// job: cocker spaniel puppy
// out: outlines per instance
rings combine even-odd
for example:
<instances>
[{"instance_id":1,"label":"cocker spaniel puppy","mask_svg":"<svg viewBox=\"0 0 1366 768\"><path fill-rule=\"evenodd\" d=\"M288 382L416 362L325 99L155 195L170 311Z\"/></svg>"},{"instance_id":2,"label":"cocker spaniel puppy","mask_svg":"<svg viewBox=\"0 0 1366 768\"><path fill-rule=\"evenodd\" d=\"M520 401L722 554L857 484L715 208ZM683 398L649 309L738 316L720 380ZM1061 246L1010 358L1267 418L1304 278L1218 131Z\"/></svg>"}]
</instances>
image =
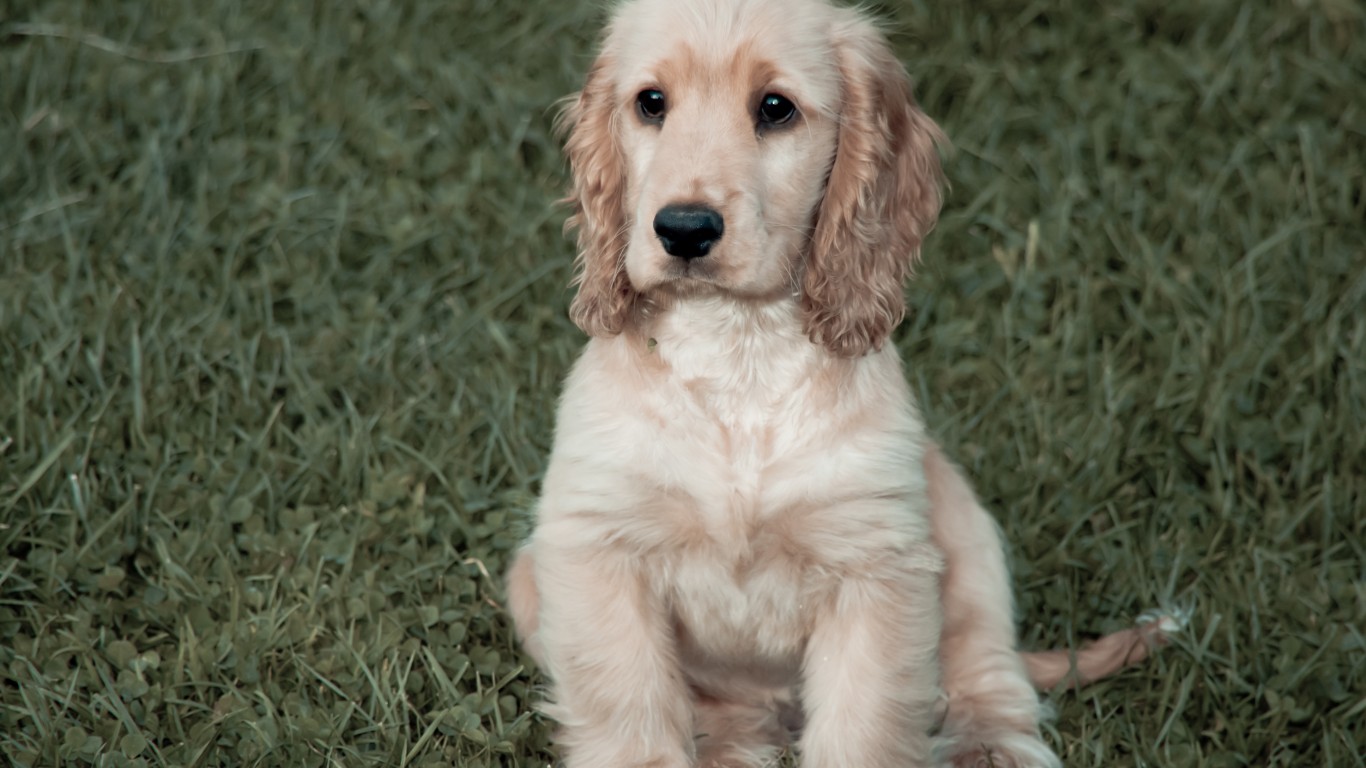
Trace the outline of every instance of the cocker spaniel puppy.
<instances>
[{"instance_id":1,"label":"cocker spaniel puppy","mask_svg":"<svg viewBox=\"0 0 1366 768\"><path fill-rule=\"evenodd\" d=\"M996 525L926 432L888 336L904 314L903 284L941 208L940 131L915 103L909 79L876 27L863 14L815 0L632 0L618 7L583 90L565 112L580 257L572 317L592 338L567 381L534 533L508 574L509 605L526 647L554 683L547 711L563 726L557 741L569 768L760 766L794 738L808 768L900 768L929 765L1057 766L1058 759L1040 737L1037 687L1097 677L1143 655L1142 629L1110 637L1077 655L1018 653L1004 553Z\"/></svg>"}]
</instances>

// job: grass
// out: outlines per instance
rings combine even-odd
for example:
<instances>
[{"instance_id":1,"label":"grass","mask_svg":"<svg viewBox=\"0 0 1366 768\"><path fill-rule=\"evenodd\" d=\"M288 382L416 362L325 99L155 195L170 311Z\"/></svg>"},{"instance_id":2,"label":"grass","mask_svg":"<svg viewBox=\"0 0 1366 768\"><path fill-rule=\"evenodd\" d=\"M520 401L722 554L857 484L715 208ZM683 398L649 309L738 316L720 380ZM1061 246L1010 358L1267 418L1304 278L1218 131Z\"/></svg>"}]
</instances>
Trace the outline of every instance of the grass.
<instances>
[{"instance_id":1,"label":"grass","mask_svg":"<svg viewBox=\"0 0 1366 768\"><path fill-rule=\"evenodd\" d=\"M511 636L498 577L528 523L549 443L557 386L583 340L565 317L571 246L560 234L565 167L551 129L553 103L583 76L601 16L593 4L361 0L311 5L240 0L75 3L20 0L0 18L0 754L16 765L547 765L549 724L530 712L540 679ZM1366 766L1366 13L1356 0L983 2L883 5L925 106L955 140L948 207L909 294L914 313L896 336L931 428L966 467L1007 530L1027 644L1076 642L1158 604L1192 607L1193 627L1155 662L1079 692L1058 693L1050 738L1071 766Z\"/></svg>"}]
</instances>

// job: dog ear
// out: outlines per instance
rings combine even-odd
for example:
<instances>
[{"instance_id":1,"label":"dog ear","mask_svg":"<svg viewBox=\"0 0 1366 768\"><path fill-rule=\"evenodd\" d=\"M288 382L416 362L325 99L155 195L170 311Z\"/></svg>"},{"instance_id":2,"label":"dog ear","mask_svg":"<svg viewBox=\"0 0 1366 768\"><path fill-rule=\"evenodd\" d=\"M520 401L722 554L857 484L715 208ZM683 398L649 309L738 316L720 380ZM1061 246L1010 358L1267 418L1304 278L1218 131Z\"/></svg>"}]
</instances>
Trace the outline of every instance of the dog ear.
<instances>
[{"instance_id":1,"label":"dog ear","mask_svg":"<svg viewBox=\"0 0 1366 768\"><path fill-rule=\"evenodd\" d=\"M910 79L878 30L860 19L837 44L842 82L842 95L835 160L816 219L802 287L805 330L810 339L838 356L855 357L880 347L905 314L903 283L919 254L921 242L935 224L940 209L943 175L936 146L947 142L940 128L915 105Z\"/></svg>"},{"instance_id":2,"label":"dog ear","mask_svg":"<svg viewBox=\"0 0 1366 768\"><path fill-rule=\"evenodd\" d=\"M574 323L591 336L613 336L621 331L637 297L629 282L624 263L627 242L625 162L616 132L617 99L610 75L610 60L603 55L591 67L584 89L570 100L560 118L561 129L568 131L566 150L572 174L572 189L565 201L572 206L573 212L566 222L566 231L577 229L578 250L574 281L577 291L569 310Z\"/></svg>"}]
</instances>

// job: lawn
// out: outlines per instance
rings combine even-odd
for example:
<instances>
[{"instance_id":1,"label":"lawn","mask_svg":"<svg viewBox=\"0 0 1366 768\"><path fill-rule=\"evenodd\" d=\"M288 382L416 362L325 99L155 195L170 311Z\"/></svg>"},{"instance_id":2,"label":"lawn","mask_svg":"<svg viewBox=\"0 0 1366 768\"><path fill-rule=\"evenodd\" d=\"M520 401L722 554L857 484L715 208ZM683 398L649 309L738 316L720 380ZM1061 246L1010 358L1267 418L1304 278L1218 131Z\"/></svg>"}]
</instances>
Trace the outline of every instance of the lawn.
<instances>
[{"instance_id":1,"label":"lawn","mask_svg":"<svg viewBox=\"0 0 1366 768\"><path fill-rule=\"evenodd\" d=\"M8 1L0 9L0 755L18 766L543 766L553 761L549 724L532 712L543 682L512 638L499 579L511 551L528 530L551 436L557 387L584 339L566 318L572 246L561 234L566 169L552 127L556 102L583 77L602 18L599 3L383 0L275 4L261 0ZM1070 766L1366 766L1366 13L1358 0L957 2L878 4L929 114L953 137L946 211L907 294L913 311L895 338L931 429L966 468L1007 533L1026 645L1074 644L1158 605L1190 608L1192 626L1153 662L1078 692L1056 692L1048 736Z\"/></svg>"}]
</instances>

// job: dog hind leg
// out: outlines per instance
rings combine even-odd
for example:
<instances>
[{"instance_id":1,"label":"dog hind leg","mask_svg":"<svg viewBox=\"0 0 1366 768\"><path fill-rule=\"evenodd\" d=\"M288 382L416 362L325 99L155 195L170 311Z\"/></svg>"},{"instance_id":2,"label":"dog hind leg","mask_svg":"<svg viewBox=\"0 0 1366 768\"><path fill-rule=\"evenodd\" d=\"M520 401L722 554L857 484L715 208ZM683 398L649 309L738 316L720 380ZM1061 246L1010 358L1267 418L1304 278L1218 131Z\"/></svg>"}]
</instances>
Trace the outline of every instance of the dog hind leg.
<instances>
[{"instance_id":1,"label":"dog hind leg","mask_svg":"<svg viewBox=\"0 0 1366 768\"><path fill-rule=\"evenodd\" d=\"M538 665L544 665L542 648L538 632L540 603L539 593L535 582L534 561L530 546L525 546L516 553L505 577L506 593L509 611L522 646Z\"/></svg>"},{"instance_id":2,"label":"dog hind leg","mask_svg":"<svg viewBox=\"0 0 1366 768\"><path fill-rule=\"evenodd\" d=\"M936 751L944 764L963 767L985 765L1013 768L1056 768L1062 763L1041 738L1038 725L1045 713L1017 647L1010 584L1001 537L994 519L983 509L960 472L943 455L937 446L931 446L924 457L931 507L932 536L946 558L940 590L944 613L940 644L941 682L948 701Z\"/></svg>"}]
</instances>

